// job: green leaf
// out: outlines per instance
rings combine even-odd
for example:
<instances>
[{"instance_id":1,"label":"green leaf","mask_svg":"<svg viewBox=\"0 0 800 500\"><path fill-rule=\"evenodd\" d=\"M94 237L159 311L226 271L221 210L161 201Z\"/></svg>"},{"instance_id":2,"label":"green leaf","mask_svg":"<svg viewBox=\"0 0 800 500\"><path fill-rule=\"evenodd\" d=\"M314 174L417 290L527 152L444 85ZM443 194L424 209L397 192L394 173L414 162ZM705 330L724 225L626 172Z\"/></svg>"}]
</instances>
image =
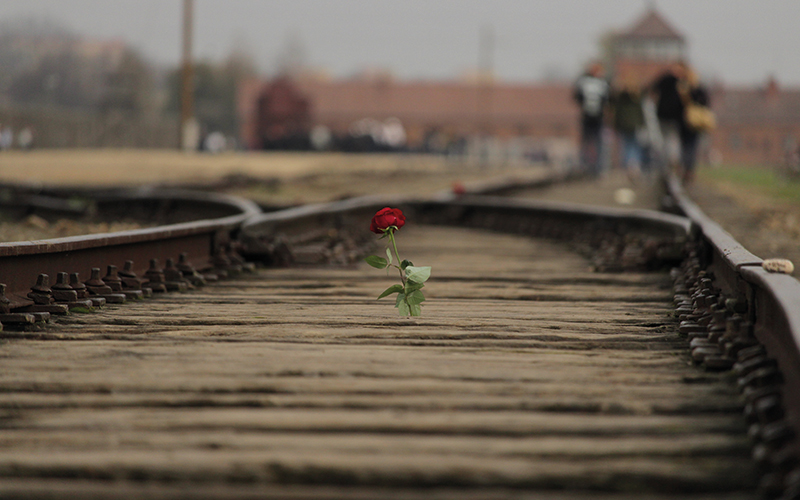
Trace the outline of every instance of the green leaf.
<instances>
[{"instance_id":1,"label":"green leaf","mask_svg":"<svg viewBox=\"0 0 800 500\"><path fill-rule=\"evenodd\" d=\"M405 270L408 266L413 266L413 264L411 261L407 260L403 260L400 266L401 270Z\"/></svg>"},{"instance_id":2,"label":"green leaf","mask_svg":"<svg viewBox=\"0 0 800 500\"><path fill-rule=\"evenodd\" d=\"M409 311L411 316L421 316L421 306L417 304L414 304L409 306Z\"/></svg>"},{"instance_id":3,"label":"green leaf","mask_svg":"<svg viewBox=\"0 0 800 500\"><path fill-rule=\"evenodd\" d=\"M418 283L422 283L428 280L431 274L431 267L429 266L416 267L412 266L408 266L405 270L407 279L414 282Z\"/></svg>"},{"instance_id":4,"label":"green leaf","mask_svg":"<svg viewBox=\"0 0 800 500\"><path fill-rule=\"evenodd\" d=\"M392 255L390 250L387 246L386 250L387 260L389 265L391 265L393 261Z\"/></svg>"},{"instance_id":5,"label":"green leaf","mask_svg":"<svg viewBox=\"0 0 800 500\"><path fill-rule=\"evenodd\" d=\"M422 292L417 290L406 295L405 301L411 306L420 304L426 300Z\"/></svg>"},{"instance_id":6,"label":"green leaf","mask_svg":"<svg viewBox=\"0 0 800 500\"><path fill-rule=\"evenodd\" d=\"M411 281L407 281L404 290L406 294L408 294L416 290L418 290L422 289L425 285L422 283L416 283Z\"/></svg>"},{"instance_id":7,"label":"green leaf","mask_svg":"<svg viewBox=\"0 0 800 500\"><path fill-rule=\"evenodd\" d=\"M386 289L385 291L378 296L378 299L385 297L394 293L399 293L404 291L403 286L401 285L395 284Z\"/></svg>"},{"instance_id":8,"label":"green leaf","mask_svg":"<svg viewBox=\"0 0 800 500\"><path fill-rule=\"evenodd\" d=\"M412 310L410 306L404 301L400 301L398 305L399 314L403 316L407 316L412 315Z\"/></svg>"},{"instance_id":9,"label":"green leaf","mask_svg":"<svg viewBox=\"0 0 800 500\"><path fill-rule=\"evenodd\" d=\"M395 307L397 307L399 308L401 303L404 303L405 295L403 292L400 292L397 297Z\"/></svg>"},{"instance_id":10,"label":"green leaf","mask_svg":"<svg viewBox=\"0 0 800 500\"><path fill-rule=\"evenodd\" d=\"M379 269L383 269L388 268L389 264L386 259L376 256L372 255L365 258L365 262L371 266Z\"/></svg>"}]
</instances>

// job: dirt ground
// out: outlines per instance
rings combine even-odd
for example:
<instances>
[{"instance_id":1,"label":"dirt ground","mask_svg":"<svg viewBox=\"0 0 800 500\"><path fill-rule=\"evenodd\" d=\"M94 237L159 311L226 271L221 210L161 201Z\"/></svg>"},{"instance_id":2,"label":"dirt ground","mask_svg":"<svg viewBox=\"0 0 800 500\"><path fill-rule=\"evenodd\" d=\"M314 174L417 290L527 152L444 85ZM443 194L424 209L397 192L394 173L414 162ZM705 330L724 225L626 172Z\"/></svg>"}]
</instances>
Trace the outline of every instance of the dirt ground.
<instances>
[{"instance_id":1,"label":"dirt ground","mask_svg":"<svg viewBox=\"0 0 800 500\"><path fill-rule=\"evenodd\" d=\"M709 217L716 221L749 251L762 258L785 258L791 260L797 268L800 264L800 206L787 202L780 202L727 183L702 181L687 190L691 197ZM793 276L799 276L796 269Z\"/></svg>"},{"instance_id":2,"label":"dirt ground","mask_svg":"<svg viewBox=\"0 0 800 500\"><path fill-rule=\"evenodd\" d=\"M346 154L233 152L220 154L190 153L166 150L42 150L30 152L13 151L0 155L0 182L10 182L67 186L114 186L175 185L222 189L233 194L246 196L266 204L284 205L328 201L348 196L368 194L430 194L443 189L450 189L456 181L464 184L504 176L523 177L541 172L541 167L527 166L505 166L481 168L440 156L375 154Z\"/></svg>"}]
</instances>

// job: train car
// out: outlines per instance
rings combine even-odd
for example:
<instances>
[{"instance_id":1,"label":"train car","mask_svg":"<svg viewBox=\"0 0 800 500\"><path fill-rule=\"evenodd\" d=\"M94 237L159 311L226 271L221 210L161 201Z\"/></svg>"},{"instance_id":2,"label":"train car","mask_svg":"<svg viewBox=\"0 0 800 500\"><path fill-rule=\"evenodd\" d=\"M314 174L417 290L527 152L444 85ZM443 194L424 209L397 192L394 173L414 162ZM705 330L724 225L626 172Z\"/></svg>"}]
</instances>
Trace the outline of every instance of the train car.
<instances>
[{"instance_id":1,"label":"train car","mask_svg":"<svg viewBox=\"0 0 800 500\"><path fill-rule=\"evenodd\" d=\"M267 84L260 93L256 102L256 120L255 145L256 149L273 150L310 150L310 141L311 119L309 99L301 93L288 77L279 77Z\"/></svg>"}]
</instances>

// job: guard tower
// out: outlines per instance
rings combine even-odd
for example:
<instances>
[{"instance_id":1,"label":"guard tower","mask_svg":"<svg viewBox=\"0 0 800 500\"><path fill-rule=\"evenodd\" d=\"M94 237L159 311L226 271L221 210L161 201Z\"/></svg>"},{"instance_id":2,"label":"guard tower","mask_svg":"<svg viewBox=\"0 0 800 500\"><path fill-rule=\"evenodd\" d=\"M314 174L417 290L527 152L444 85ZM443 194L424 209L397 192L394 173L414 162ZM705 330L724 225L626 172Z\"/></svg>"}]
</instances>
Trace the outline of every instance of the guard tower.
<instances>
[{"instance_id":1,"label":"guard tower","mask_svg":"<svg viewBox=\"0 0 800 500\"><path fill-rule=\"evenodd\" d=\"M684 36L674 28L665 19L654 7L650 7L630 28L613 36L610 48L611 67L615 76L625 74L634 76L641 82L650 82L666 69L674 62L686 58L686 44Z\"/></svg>"}]
</instances>

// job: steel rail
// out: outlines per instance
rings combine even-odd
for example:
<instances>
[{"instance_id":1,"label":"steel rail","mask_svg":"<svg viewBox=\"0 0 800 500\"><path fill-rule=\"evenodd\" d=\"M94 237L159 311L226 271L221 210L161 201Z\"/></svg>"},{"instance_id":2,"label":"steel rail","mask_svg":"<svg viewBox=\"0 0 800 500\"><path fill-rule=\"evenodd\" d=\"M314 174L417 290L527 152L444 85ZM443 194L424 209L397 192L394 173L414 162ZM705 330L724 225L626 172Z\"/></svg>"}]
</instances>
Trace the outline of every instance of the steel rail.
<instances>
[{"instance_id":1,"label":"steel rail","mask_svg":"<svg viewBox=\"0 0 800 500\"><path fill-rule=\"evenodd\" d=\"M175 190L136 189L100 192L93 202L97 204L97 212L103 213L112 206L131 211L144 204L168 204L205 217L198 220L175 223L157 227L44 240L0 243L0 283L6 284L6 294L12 311L34 303L27 295L43 273L54 283L58 272L77 273L84 279L89 279L93 268L105 270L110 264L122 269L127 261L134 261L133 272L140 275L148 270L153 259L163 265L167 259L178 259L182 253L189 262L205 266L217 254L233 241L243 221L259 213L258 205L249 201L225 195Z\"/></svg>"},{"instance_id":2,"label":"steel rail","mask_svg":"<svg viewBox=\"0 0 800 500\"><path fill-rule=\"evenodd\" d=\"M668 192L681 212L691 219L696 251L693 264L684 269L684 306L689 306L685 298L694 286L692 303L694 316L681 325L692 338L692 330L697 332L693 345L694 359L699 361L709 354L716 360L718 352L731 363L746 402L745 412L755 444L753 453L765 472L761 486L767 496L793 498L800 494L800 345L800 282L789 275L769 272L762 267L763 260L747 250L715 222L705 215L691 199L678 181L674 177L666 179ZM706 330L694 329L692 321L699 321L698 315L712 318ZM721 333L715 336L711 329L715 319L725 321L718 324ZM718 297L716 304L709 298Z\"/></svg>"},{"instance_id":3,"label":"steel rail","mask_svg":"<svg viewBox=\"0 0 800 500\"><path fill-rule=\"evenodd\" d=\"M405 213L412 213L421 223L459 225L562 239L576 239L597 247L604 241L616 240L624 247L624 240L632 234L640 234L651 239L653 266L659 260L675 260L689 237L691 225L687 218L654 211L593 207L577 204L470 195L460 196L450 193L442 193L430 198L367 196L336 202L312 205L256 215L244 222L240 236L243 253L253 259L268 263L291 261L292 248L334 233L349 231L348 237L360 240L370 236L363 221L369 221L376 210L386 206L400 207Z\"/></svg>"}]
</instances>

